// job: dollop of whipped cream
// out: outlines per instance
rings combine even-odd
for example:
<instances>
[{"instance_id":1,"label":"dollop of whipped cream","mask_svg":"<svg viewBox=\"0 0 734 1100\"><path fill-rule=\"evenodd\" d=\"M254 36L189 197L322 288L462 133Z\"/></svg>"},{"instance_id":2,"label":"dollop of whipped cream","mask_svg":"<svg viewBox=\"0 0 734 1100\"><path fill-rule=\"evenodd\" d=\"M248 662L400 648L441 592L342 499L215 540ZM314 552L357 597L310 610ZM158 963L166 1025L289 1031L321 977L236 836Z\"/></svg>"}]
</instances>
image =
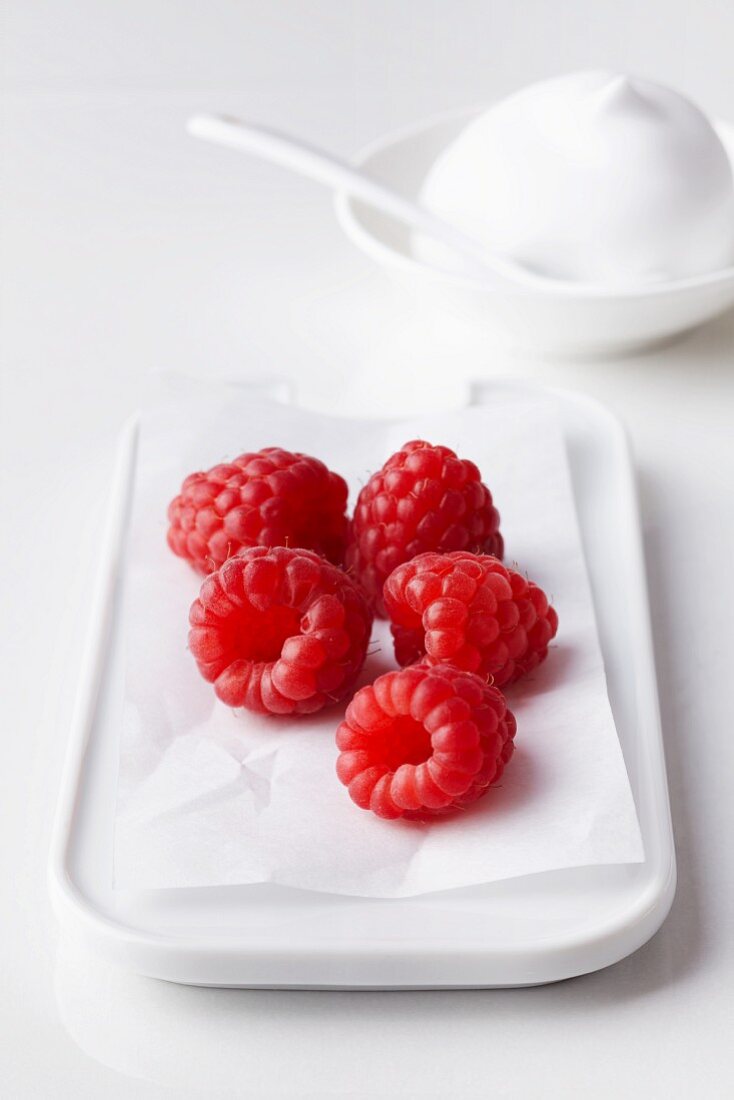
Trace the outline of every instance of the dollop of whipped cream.
<instances>
[{"instance_id":1,"label":"dollop of whipped cream","mask_svg":"<svg viewBox=\"0 0 734 1100\"><path fill-rule=\"evenodd\" d=\"M550 278L619 287L676 279L714 271L734 263L734 182L730 160L718 134L704 114L684 96L657 83L604 71L574 73L535 84L503 100L473 120L436 160L422 185L421 202L481 241L491 250L532 271ZM436 244L416 239L415 250L421 259L458 269L461 263Z\"/></svg>"}]
</instances>

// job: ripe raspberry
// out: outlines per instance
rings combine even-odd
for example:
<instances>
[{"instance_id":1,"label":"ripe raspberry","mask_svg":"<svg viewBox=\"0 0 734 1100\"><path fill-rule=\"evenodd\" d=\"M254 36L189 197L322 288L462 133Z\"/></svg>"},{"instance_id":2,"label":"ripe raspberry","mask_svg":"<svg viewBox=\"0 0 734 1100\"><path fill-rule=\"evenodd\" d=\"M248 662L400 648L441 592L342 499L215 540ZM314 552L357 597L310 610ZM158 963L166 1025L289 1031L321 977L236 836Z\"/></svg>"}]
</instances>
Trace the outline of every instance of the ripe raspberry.
<instances>
[{"instance_id":1,"label":"ripe raspberry","mask_svg":"<svg viewBox=\"0 0 734 1100\"><path fill-rule=\"evenodd\" d=\"M189 644L203 678L213 683L217 696L226 704L268 714L305 714L314 712L347 694L363 664L373 619L364 594L347 574L313 552L298 549L254 547L242 550L204 580L199 597L191 606Z\"/></svg>"},{"instance_id":2,"label":"ripe raspberry","mask_svg":"<svg viewBox=\"0 0 734 1100\"><path fill-rule=\"evenodd\" d=\"M424 554L398 567L385 582L384 597L390 619L398 663L405 666L419 660L434 664L447 662L485 677L491 676L495 685L501 687L518 679L545 659L549 643L557 631L558 617L540 588L491 556L468 554L460 551L448 554Z\"/></svg>"},{"instance_id":3,"label":"ripe raspberry","mask_svg":"<svg viewBox=\"0 0 734 1100\"><path fill-rule=\"evenodd\" d=\"M448 448L417 440L405 444L368 482L359 494L353 520L353 538L347 550L347 563L375 603L378 614L385 615L382 593L384 581L397 566L426 551L483 551L502 558L503 541L499 531L499 514L493 505L491 493L483 483L478 469L472 462L460 459Z\"/></svg>"},{"instance_id":4,"label":"ripe raspberry","mask_svg":"<svg viewBox=\"0 0 734 1100\"><path fill-rule=\"evenodd\" d=\"M475 675L447 665L434 666L417 665L407 669L387 673L355 694L337 731L337 774L356 804L384 818L426 818L468 806L486 793L490 785L499 779L512 754L516 723L500 691Z\"/></svg>"},{"instance_id":5,"label":"ripe raspberry","mask_svg":"<svg viewBox=\"0 0 734 1100\"><path fill-rule=\"evenodd\" d=\"M345 481L316 458L271 447L255 453L245 453L232 461L188 476L183 483L181 492L168 507L168 543L174 553L187 559L200 573L208 574L243 547L287 545L312 549L337 564L342 564L348 528L345 512L348 492Z\"/></svg>"}]
</instances>

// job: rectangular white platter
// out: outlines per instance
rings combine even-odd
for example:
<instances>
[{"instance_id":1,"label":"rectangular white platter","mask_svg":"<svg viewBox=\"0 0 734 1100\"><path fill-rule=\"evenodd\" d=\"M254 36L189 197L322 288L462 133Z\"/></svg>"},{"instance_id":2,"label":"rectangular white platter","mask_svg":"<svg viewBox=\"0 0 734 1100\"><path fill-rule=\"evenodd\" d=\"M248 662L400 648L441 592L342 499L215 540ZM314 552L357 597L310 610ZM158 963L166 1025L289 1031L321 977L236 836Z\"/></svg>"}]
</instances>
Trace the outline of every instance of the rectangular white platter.
<instances>
[{"instance_id":1,"label":"rectangular white platter","mask_svg":"<svg viewBox=\"0 0 734 1100\"><path fill-rule=\"evenodd\" d=\"M50 894L63 927L110 959L141 974L186 984L279 988L388 989L518 986L554 981L603 968L634 952L659 929L673 901L676 873L634 476L624 431L616 419L598 403L570 392L543 390L557 407L568 454L574 496L592 589L611 702L639 818L645 852L643 863L575 868L403 899L374 899L329 895L267 884L213 888L128 891L112 889L112 855L119 735L114 688L124 674L119 609L120 577L136 459L137 424L131 422L122 433L91 628L61 790L50 856ZM499 392L538 393L537 387L490 384L476 387L475 400L482 401Z\"/></svg>"}]
</instances>

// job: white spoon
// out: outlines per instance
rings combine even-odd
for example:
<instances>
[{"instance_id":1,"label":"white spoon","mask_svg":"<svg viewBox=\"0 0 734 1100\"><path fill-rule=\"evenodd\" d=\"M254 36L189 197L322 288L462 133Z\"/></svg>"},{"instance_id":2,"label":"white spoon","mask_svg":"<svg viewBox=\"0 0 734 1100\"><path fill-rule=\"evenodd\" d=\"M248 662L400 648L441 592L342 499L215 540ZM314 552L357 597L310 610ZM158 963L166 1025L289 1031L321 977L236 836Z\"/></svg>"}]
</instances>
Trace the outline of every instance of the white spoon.
<instances>
[{"instance_id":1,"label":"white spoon","mask_svg":"<svg viewBox=\"0 0 734 1100\"><path fill-rule=\"evenodd\" d=\"M448 247L462 257L469 275L484 282L507 285L508 279L516 283L524 277L513 264L488 252L482 244L420 205L409 200L382 183L335 157L300 140L271 129L246 123L231 117L197 113L188 120L187 129L193 136L240 150L267 160L336 190L345 192Z\"/></svg>"}]
</instances>

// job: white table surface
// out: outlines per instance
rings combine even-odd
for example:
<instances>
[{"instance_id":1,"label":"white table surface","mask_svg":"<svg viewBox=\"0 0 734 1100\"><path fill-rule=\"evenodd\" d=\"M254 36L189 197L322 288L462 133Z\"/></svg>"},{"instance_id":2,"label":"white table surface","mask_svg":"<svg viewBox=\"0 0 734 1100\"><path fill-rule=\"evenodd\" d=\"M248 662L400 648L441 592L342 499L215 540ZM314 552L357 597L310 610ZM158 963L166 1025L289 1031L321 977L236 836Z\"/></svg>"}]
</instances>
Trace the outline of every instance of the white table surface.
<instances>
[{"instance_id":1,"label":"white table surface","mask_svg":"<svg viewBox=\"0 0 734 1100\"><path fill-rule=\"evenodd\" d=\"M190 140L181 127L194 108L227 110L294 130L346 154L383 131L446 107L490 99L530 80L574 67L605 63L667 80L693 95L712 113L734 119L731 61L734 8L722 0L602 0L295 2L13 0L3 5L2 108L2 633L3 762L0 771L0 912L0 1086L7 1097L321 1096L724 1097L734 1086L724 1047L731 1031L732 928L734 912L732 684L734 316L729 316L661 351L621 362L552 364L504 352L436 316L425 317L392 293L380 274L342 239L326 195L310 185ZM404 412L462 400L462 382L473 376L526 376L578 388L609 402L629 427L636 449L679 871L678 894L669 920L650 944L612 969L552 987L518 991L380 994L214 991L165 985L119 972L59 938L44 889L48 838L80 659L100 517L118 426L154 387L156 372L173 370L197 375L292 378L305 404L341 412Z\"/></svg>"}]
</instances>

